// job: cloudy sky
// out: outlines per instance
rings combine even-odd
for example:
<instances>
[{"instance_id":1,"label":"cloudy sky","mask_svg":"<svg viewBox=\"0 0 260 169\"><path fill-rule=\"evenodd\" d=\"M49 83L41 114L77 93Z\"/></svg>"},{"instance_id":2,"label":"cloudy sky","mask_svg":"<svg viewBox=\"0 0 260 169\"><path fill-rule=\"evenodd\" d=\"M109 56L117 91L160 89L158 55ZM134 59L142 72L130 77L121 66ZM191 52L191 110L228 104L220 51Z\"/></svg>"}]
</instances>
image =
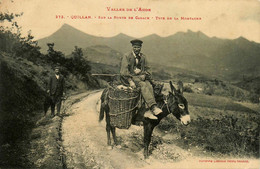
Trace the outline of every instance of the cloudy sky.
<instances>
[{"instance_id":1,"label":"cloudy sky","mask_svg":"<svg viewBox=\"0 0 260 169\"><path fill-rule=\"evenodd\" d=\"M260 0L131 0L127 1L121 0L61 0L11 0L0 0L0 10L3 12L15 13L24 12L23 16L16 19L21 26L24 32L31 30L36 39L42 38L50 35L60 28L65 23L66 23L84 32L92 35L108 37L123 33L138 38L154 33L164 37L171 35L179 31L186 31L189 29L193 31L200 31L211 37L215 36L221 38L235 39L241 36L253 41L260 43ZM91 16L91 19L70 19L74 16ZM201 20L181 20L181 17L194 17L201 18ZM108 8L113 9L120 8L126 10L124 11L108 11ZM152 11L133 11L138 8L149 9ZM107 19L109 17L126 17L126 19ZM135 17L149 17L149 20L135 19ZM165 17L165 20L156 20L156 17ZM106 19L97 19L99 16L106 17ZM62 15L65 19L57 19ZM167 20L167 17L171 17L173 20ZM174 17L180 19L174 21ZM127 19L133 16L134 19ZM126 11L128 9L132 9L132 11Z\"/></svg>"}]
</instances>

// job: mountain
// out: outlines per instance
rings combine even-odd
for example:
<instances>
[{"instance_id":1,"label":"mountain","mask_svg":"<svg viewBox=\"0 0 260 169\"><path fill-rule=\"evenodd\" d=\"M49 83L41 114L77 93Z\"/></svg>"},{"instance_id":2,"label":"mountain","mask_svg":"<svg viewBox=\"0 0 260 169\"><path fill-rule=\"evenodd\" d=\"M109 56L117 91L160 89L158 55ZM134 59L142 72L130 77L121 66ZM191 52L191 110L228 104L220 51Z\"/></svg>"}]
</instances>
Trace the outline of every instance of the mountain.
<instances>
[{"instance_id":1,"label":"mountain","mask_svg":"<svg viewBox=\"0 0 260 169\"><path fill-rule=\"evenodd\" d=\"M90 35L83 32L67 24L64 24L61 28L51 35L45 38L38 40L38 43L41 48L41 52L46 53L48 48L46 44L54 42L55 44L55 49L63 52L66 54L71 54L74 48L74 46L77 46L81 48L85 48L89 46L102 45L106 45L110 47L115 49L119 49L118 51L123 52L121 51L131 50L131 46L129 46L129 41L134 38L128 36L124 34L119 34L111 38L99 37Z\"/></svg>"},{"instance_id":2,"label":"mountain","mask_svg":"<svg viewBox=\"0 0 260 169\"><path fill-rule=\"evenodd\" d=\"M83 47L90 46L94 44L96 40L102 39L95 36L89 35L67 24L64 24L61 28L51 35L45 38L38 40L38 43L41 48L42 53L46 53L48 48L46 44L50 42L50 43L53 42L55 43L55 48L65 53L66 54L70 54L74 48L74 46Z\"/></svg>"},{"instance_id":3,"label":"mountain","mask_svg":"<svg viewBox=\"0 0 260 169\"><path fill-rule=\"evenodd\" d=\"M259 64L260 66L260 44L248 40L242 37L232 40L226 39L222 39L215 37L210 38L202 32L194 32L189 30L186 32L177 32L177 33L167 37L161 37L155 34L144 37L139 39L144 40L142 51L147 55L149 62L156 64L157 63L167 66L171 66L193 71L199 72L206 75L224 79L233 80L239 79L243 76L253 74L260 74ZM108 54L103 61L104 54L98 53L93 55L99 58L91 58L91 48L99 46L107 46L108 51L112 49L122 54L131 51L131 44L128 42L134 38L121 33L115 36L107 38L89 35L66 24L64 24L60 29L48 37L39 40L39 45L42 49L42 51L46 51L47 47L46 43L51 42L55 42L55 49L63 52L66 54L71 54L75 46L88 50L84 52L89 55L89 59L94 59L95 63L97 61L111 62L107 57L114 57Z\"/></svg>"}]
</instances>

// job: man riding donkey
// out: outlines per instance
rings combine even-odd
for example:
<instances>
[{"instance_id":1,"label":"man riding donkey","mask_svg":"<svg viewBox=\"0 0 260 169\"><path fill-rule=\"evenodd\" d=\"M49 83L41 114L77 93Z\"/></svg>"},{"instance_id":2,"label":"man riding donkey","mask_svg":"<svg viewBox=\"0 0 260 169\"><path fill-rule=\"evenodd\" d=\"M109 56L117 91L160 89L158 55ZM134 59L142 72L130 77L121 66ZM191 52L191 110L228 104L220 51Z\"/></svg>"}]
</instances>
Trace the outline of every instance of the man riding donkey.
<instances>
[{"instance_id":1,"label":"man riding donkey","mask_svg":"<svg viewBox=\"0 0 260 169\"><path fill-rule=\"evenodd\" d=\"M148 71L149 68L147 62L146 57L141 51L143 41L137 39L135 40L130 41L132 45L133 50L123 56L121 64L120 74L123 82L133 88L140 87L141 93L144 100L146 104L151 111L146 111L144 115L144 117L146 117L152 119L157 119L156 115L159 115L163 111L159 108L158 108L155 100L154 91L153 87L154 83L151 78L151 74Z\"/></svg>"},{"instance_id":2,"label":"man riding donkey","mask_svg":"<svg viewBox=\"0 0 260 169\"><path fill-rule=\"evenodd\" d=\"M139 124L143 125L144 131L144 158L148 158L149 154L149 146L154 128L159 124L162 119L172 113L184 125L188 125L190 122L190 117L188 109L188 103L183 94L183 82L178 82L178 91L173 85L171 81L169 82L171 91L166 95L161 92L163 85L154 83L148 70L147 61L145 55L141 53L142 41L140 40L131 40L133 50L122 57L120 76L124 85L120 85L114 86L110 86L104 90L101 96L101 102L99 118L100 123L104 119L104 115L106 115L106 122L107 144L110 148L111 144L110 132L112 133L114 144L118 145L116 134L116 128L123 129L128 129L131 124L139 125ZM144 101L139 104L138 99L140 95L139 87L142 95ZM137 87L138 90L132 89Z\"/></svg>"}]
</instances>

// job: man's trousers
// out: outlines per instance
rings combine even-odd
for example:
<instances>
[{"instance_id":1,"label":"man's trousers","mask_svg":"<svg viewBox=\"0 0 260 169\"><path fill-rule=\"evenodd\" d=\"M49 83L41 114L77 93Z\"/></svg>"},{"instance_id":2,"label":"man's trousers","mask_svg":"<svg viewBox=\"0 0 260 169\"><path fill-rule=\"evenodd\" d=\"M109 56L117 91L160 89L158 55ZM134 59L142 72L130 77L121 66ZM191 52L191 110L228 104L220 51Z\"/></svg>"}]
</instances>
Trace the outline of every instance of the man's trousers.
<instances>
[{"instance_id":1,"label":"man's trousers","mask_svg":"<svg viewBox=\"0 0 260 169\"><path fill-rule=\"evenodd\" d=\"M139 78L138 76L134 76L133 79L133 80L137 86L141 88L141 93L145 101L149 108L151 108L154 104L155 106L156 102L154 96L153 88L151 84L148 80L144 80L144 81Z\"/></svg>"},{"instance_id":2,"label":"man's trousers","mask_svg":"<svg viewBox=\"0 0 260 169\"><path fill-rule=\"evenodd\" d=\"M61 96L51 96L51 114L54 115L55 115L55 104L56 106L57 114L59 115L60 114L61 104L61 100L62 102Z\"/></svg>"}]
</instances>

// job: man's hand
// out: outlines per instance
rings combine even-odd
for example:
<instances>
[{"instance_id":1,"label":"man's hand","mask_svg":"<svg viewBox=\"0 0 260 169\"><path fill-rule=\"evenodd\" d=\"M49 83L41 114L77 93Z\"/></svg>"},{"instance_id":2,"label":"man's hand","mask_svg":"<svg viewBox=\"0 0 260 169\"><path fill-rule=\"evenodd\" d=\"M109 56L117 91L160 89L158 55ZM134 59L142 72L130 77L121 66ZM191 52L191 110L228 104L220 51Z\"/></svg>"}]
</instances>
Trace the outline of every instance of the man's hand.
<instances>
[{"instance_id":1,"label":"man's hand","mask_svg":"<svg viewBox=\"0 0 260 169\"><path fill-rule=\"evenodd\" d=\"M130 82L129 80L130 87L135 88L136 88L136 87L135 83L131 80Z\"/></svg>"},{"instance_id":2,"label":"man's hand","mask_svg":"<svg viewBox=\"0 0 260 169\"><path fill-rule=\"evenodd\" d=\"M134 71L137 76L141 71L141 69L136 68Z\"/></svg>"},{"instance_id":3,"label":"man's hand","mask_svg":"<svg viewBox=\"0 0 260 169\"><path fill-rule=\"evenodd\" d=\"M140 80L145 81L146 75L141 75L139 76Z\"/></svg>"}]
</instances>

